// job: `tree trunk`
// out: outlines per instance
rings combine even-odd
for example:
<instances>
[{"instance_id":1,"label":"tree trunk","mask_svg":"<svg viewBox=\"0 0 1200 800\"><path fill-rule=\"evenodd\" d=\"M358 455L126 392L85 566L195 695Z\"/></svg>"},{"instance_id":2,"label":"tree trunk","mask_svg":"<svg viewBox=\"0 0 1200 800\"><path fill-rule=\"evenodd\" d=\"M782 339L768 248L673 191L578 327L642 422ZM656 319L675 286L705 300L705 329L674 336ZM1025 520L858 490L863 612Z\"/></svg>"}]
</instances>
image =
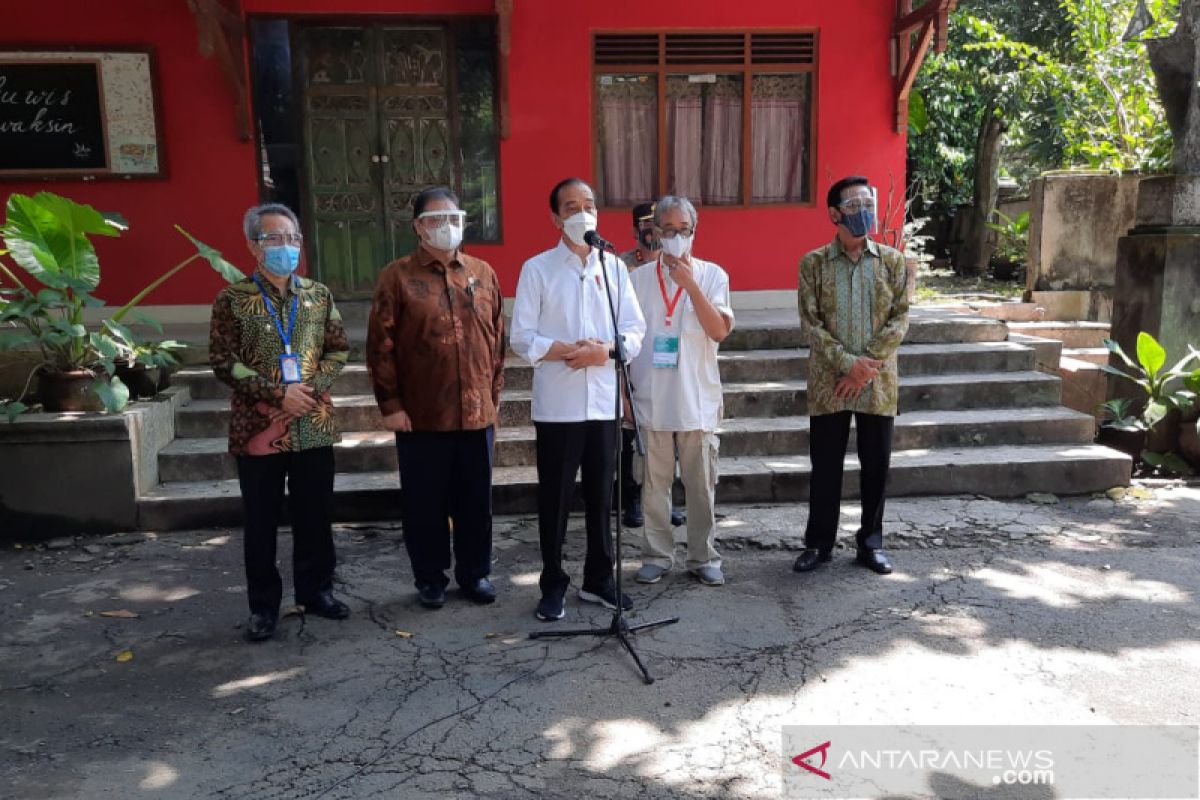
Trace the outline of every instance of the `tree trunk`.
<instances>
[{"instance_id":1,"label":"tree trunk","mask_svg":"<svg viewBox=\"0 0 1200 800\"><path fill-rule=\"evenodd\" d=\"M974 276L986 274L994 247L988 226L992 219L998 196L1001 136L1003 132L1003 125L997 109L993 107L986 112L980 125L976 149L973 202L964 233L964 240L955 263L956 270L963 275Z\"/></svg>"}]
</instances>

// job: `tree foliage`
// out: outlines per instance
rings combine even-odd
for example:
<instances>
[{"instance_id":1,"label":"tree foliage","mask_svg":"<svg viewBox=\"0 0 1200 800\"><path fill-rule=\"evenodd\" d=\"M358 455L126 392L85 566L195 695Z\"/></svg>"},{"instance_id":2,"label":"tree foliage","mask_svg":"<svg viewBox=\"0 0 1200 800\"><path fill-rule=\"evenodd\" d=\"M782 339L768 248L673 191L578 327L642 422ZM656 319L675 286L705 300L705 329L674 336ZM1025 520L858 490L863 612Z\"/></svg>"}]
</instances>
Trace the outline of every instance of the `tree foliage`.
<instances>
[{"instance_id":1,"label":"tree foliage","mask_svg":"<svg viewBox=\"0 0 1200 800\"><path fill-rule=\"evenodd\" d=\"M1045 170L1068 167L1156 172L1170 165L1170 136L1143 43L1122 39L1137 0L967 0L951 16L950 45L944 54L931 56L918 80L910 144L910 176L922 185L935 211L947 211L971 198L975 177L976 143L981 122L992 113L1003 119L1002 171L1022 182ZM1148 0L1147 5L1159 23L1144 36L1166 35L1172 27L1179 0Z\"/></svg>"}]
</instances>

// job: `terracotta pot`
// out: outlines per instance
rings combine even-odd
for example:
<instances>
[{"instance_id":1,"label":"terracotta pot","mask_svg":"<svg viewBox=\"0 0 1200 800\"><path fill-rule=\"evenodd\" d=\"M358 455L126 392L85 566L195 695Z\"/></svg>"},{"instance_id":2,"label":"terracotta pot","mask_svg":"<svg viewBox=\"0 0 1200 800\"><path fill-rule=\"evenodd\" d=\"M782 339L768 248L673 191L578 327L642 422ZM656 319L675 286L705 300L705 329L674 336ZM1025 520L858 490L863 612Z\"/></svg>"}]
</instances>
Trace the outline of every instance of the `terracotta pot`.
<instances>
[{"instance_id":1,"label":"terracotta pot","mask_svg":"<svg viewBox=\"0 0 1200 800\"><path fill-rule=\"evenodd\" d=\"M914 257L905 257L906 271L906 290L907 298L910 303L913 301L917 280L919 265L918 259Z\"/></svg>"},{"instance_id":2,"label":"terracotta pot","mask_svg":"<svg viewBox=\"0 0 1200 800\"><path fill-rule=\"evenodd\" d=\"M45 410L52 413L103 411L103 403L92 387L96 377L89 371L83 369L68 372L44 371L40 372L38 378L38 396Z\"/></svg>"},{"instance_id":3,"label":"terracotta pot","mask_svg":"<svg viewBox=\"0 0 1200 800\"><path fill-rule=\"evenodd\" d=\"M148 367L142 363L131 366L126 362L116 361L116 376L129 388L131 398L151 398L157 393L160 377L160 369L156 367Z\"/></svg>"},{"instance_id":4,"label":"terracotta pot","mask_svg":"<svg viewBox=\"0 0 1200 800\"><path fill-rule=\"evenodd\" d=\"M160 368L159 373L159 377L156 391L161 392L171 386L171 376L174 374L175 370L168 368Z\"/></svg>"}]
</instances>

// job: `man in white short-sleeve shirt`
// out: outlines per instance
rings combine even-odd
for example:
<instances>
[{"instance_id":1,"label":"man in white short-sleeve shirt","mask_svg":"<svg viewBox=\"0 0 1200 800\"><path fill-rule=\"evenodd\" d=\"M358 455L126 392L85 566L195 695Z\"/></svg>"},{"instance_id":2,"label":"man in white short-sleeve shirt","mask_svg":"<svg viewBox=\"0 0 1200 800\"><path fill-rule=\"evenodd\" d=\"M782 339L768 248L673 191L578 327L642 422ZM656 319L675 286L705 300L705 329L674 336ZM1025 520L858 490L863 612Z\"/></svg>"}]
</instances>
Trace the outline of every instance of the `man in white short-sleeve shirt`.
<instances>
[{"instance_id":1,"label":"man in white short-sleeve shirt","mask_svg":"<svg viewBox=\"0 0 1200 800\"><path fill-rule=\"evenodd\" d=\"M688 547L686 567L703 584L713 586L724 584L720 557L714 547L715 521L714 506L719 446L716 430L723 414L723 395L717 359L718 347L734 326L728 275L719 265L692 256L698 214L688 198L665 196L656 203L653 218L663 247L658 261L641 266L631 274L631 282L646 320L646 333L640 353L631 362L634 407L645 436L647 450L642 498L646 522L643 564L635 579L643 583L656 583L674 564L674 544L670 517L676 453L686 494Z\"/></svg>"}]
</instances>

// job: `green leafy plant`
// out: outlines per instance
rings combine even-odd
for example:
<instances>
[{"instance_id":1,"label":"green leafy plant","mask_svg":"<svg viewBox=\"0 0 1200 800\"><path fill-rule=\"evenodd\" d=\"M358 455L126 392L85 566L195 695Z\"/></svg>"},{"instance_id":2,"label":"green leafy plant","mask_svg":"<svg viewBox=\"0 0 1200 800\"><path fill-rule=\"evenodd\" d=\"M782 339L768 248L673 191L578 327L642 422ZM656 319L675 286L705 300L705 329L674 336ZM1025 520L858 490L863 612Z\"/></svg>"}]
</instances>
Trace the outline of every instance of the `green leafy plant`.
<instances>
[{"instance_id":1,"label":"green leafy plant","mask_svg":"<svg viewBox=\"0 0 1200 800\"><path fill-rule=\"evenodd\" d=\"M94 376L93 389L109 412L120 411L128 402L129 391L115 375L115 360L134 355L139 345L146 354L147 342L139 342L121 322L146 296L193 261L203 259L230 283L243 277L242 273L222 258L220 253L176 226L198 251L166 271L117 311L97 330L89 330L84 322L85 310L104 306L104 302L93 294L101 282L100 264L92 240L93 236L117 237L128 227L118 215L104 214L89 206L46 191L32 197L15 193L8 198L6 221L0 232L8 251L3 254L26 274L26 281L0 260L0 351L27 350L37 352L40 357L21 393L3 406L10 420L27 408L22 402L34 375L43 370L62 373L85 370Z\"/></svg>"},{"instance_id":2,"label":"green leafy plant","mask_svg":"<svg viewBox=\"0 0 1200 800\"><path fill-rule=\"evenodd\" d=\"M995 231L999 234L997 247L993 257L1012 264L1025 264L1028 254L1028 241L1030 222L1030 214L1027 210L1014 218L998 211L1000 223L989 223L988 227Z\"/></svg>"},{"instance_id":3,"label":"green leafy plant","mask_svg":"<svg viewBox=\"0 0 1200 800\"><path fill-rule=\"evenodd\" d=\"M1188 355L1168 369L1166 351L1152 335L1143 331L1138 334L1136 362L1127 355L1118 343L1111 339L1105 339L1105 346L1127 366L1125 370L1108 365L1101 367L1104 371L1132 382L1141 387L1145 394L1139 409L1133 400L1126 398L1113 399L1101 404L1105 417L1103 425L1118 431L1151 433L1173 412L1186 413L1194 407L1200 394L1200 369L1192 371L1187 368L1191 362L1200 358L1200 352L1192 346ZM1143 461L1151 466L1182 474L1191 474L1191 469L1177 453L1170 451L1158 452L1147 449L1141 455Z\"/></svg>"}]
</instances>

